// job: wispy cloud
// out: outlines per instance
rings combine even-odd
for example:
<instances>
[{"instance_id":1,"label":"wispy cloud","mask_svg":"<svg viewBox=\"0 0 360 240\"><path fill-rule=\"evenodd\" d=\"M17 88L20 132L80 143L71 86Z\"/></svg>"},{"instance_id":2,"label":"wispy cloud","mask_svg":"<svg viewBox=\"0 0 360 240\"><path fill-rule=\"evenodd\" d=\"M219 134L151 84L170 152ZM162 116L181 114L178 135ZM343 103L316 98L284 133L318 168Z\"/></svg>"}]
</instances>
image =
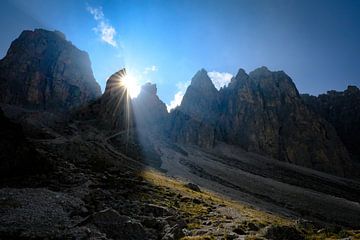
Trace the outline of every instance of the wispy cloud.
<instances>
[{"instance_id":1,"label":"wispy cloud","mask_svg":"<svg viewBox=\"0 0 360 240\"><path fill-rule=\"evenodd\" d=\"M215 87L219 90L220 88L225 86L230 83L231 79L233 76L232 74L225 72L221 72L211 71L213 72L208 72L208 75L212 81Z\"/></svg>"},{"instance_id":2,"label":"wispy cloud","mask_svg":"<svg viewBox=\"0 0 360 240\"><path fill-rule=\"evenodd\" d=\"M108 19L106 19L103 12L101 7L95 8L88 5L86 9L92 15L94 19L97 23L97 27L93 28L94 32L100 35L102 41L114 47L117 47L117 43L115 39L116 33L116 32L115 28L111 25L109 23Z\"/></svg>"},{"instance_id":3,"label":"wispy cloud","mask_svg":"<svg viewBox=\"0 0 360 240\"><path fill-rule=\"evenodd\" d=\"M154 65L151 65L153 66L146 67L143 72L145 75L151 72L154 72L158 71L158 67Z\"/></svg>"},{"instance_id":4,"label":"wispy cloud","mask_svg":"<svg viewBox=\"0 0 360 240\"><path fill-rule=\"evenodd\" d=\"M178 90L174 96L173 100L169 103L171 104L167 104L167 109L169 113L170 111L170 110L175 108L180 105L187 88L190 84L190 81L186 81L188 82L180 82L176 84Z\"/></svg>"}]
</instances>

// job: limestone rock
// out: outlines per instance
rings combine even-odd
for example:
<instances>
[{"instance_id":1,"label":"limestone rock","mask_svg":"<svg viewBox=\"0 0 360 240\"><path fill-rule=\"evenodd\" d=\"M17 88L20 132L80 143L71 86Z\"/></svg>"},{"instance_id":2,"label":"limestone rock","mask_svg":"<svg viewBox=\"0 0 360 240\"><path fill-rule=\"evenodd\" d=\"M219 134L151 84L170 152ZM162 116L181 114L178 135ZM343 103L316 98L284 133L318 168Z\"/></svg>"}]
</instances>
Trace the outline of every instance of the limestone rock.
<instances>
[{"instance_id":1,"label":"limestone rock","mask_svg":"<svg viewBox=\"0 0 360 240\"><path fill-rule=\"evenodd\" d=\"M190 182L190 183L185 184L185 188L186 187L192 190L197 192L201 192L200 187L199 186L195 184Z\"/></svg>"},{"instance_id":2,"label":"limestone rock","mask_svg":"<svg viewBox=\"0 0 360 240\"><path fill-rule=\"evenodd\" d=\"M321 118L311 112L302 101L294 83L283 71L272 72L263 66L247 75L241 69L228 88L224 88L220 93L224 111L218 123L220 136L224 141L238 145L250 151L266 154L280 160L344 176L344 170L349 164L349 158L346 150L337 136L333 127Z\"/></svg>"},{"instance_id":3,"label":"limestone rock","mask_svg":"<svg viewBox=\"0 0 360 240\"><path fill-rule=\"evenodd\" d=\"M329 91L325 94L321 94L317 97L304 94L301 97L310 108L333 125L342 141L345 145L350 153L352 158L360 162L360 92L359 88L355 86L350 86L344 91Z\"/></svg>"},{"instance_id":4,"label":"limestone rock","mask_svg":"<svg viewBox=\"0 0 360 240\"><path fill-rule=\"evenodd\" d=\"M267 239L272 240L286 240L290 239L295 240L301 240L305 239L305 238L302 233L298 231L295 227L289 226L280 226L273 225L266 227L264 230L263 236Z\"/></svg>"},{"instance_id":5,"label":"limestone rock","mask_svg":"<svg viewBox=\"0 0 360 240\"><path fill-rule=\"evenodd\" d=\"M192 79L190 84L182 100L181 105L171 112L167 129L170 138L180 143L195 144L207 148L213 147L215 140L215 123L219 114L219 97L218 92L207 74L206 70L202 69L195 74L195 75Z\"/></svg>"},{"instance_id":6,"label":"limestone rock","mask_svg":"<svg viewBox=\"0 0 360 240\"><path fill-rule=\"evenodd\" d=\"M101 119L102 123L112 129L125 130L130 128L133 124L134 119L133 118L132 105L128 91L125 86L123 82L126 75L126 69L122 69L112 75L107 81L105 91L100 100L99 118Z\"/></svg>"},{"instance_id":7,"label":"limestone rock","mask_svg":"<svg viewBox=\"0 0 360 240\"><path fill-rule=\"evenodd\" d=\"M190 85L187 89L182 100L181 104L178 109L182 112L186 113L194 119L200 121L214 122L219 112L218 92L208 75L205 69L199 70L192 79Z\"/></svg>"},{"instance_id":8,"label":"limestone rock","mask_svg":"<svg viewBox=\"0 0 360 240\"><path fill-rule=\"evenodd\" d=\"M78 106L96 98L101 94L100 88L94 78L89 57L87 53L78 49L65 39L65 35L57 31L49 31L41 29L37 29L33 31L23 31L19 37L11 45L5 57L0 62L0 102L33 109L50 111L67 110L75 106Z\"/></svg>"},{"instance_id":9,"label":"limestone rock","mask_svg":"<svg viewBox=\"0 0 360 240\"><path fill-rule=\"evenodd\" d=\"M180 106L170 113L169 128L169 136L174 140L181 143L198 145L204 147L212 147L216 141L222 141L239 146L249 151L264 154L280 160L311 168L343 176L351 165L347 151L331 125L308 108L302 100L291 78L282 71L272 72L265 67L261 67L248 74L241 68L238 73L231 81L228 86L217 91L208 77L205 70L200 70L194 77L188 89Z\"/></svg>"},{"instance_id":10,"label":"limestone rock","mask_svg":"<svg viewBox=\"0 0 360 240\"><path fill-rule=\"evenodd\" d=\"M179 143L184 144L192 144L197 145L201 147L208 148L213 148L215 141L215 129L213 125L204 121L200 121L195 119L191 117L187 114L178 109L174 109L170 114L167 130L167 136L172 140Z\"/></svg>"},{"instance_id":11,"label":"limestone rock","mask_svg":"<svg viewBox=\"0 0 360 240\"><path fill-rule=\"evenodd\" d=\"M133 99L133 104L135 116L136 125L141 128L145 127L146 128L150 128L159 127L158 131L163 128L168 116L168 114L165 103L162 102L157 95L157 89L155 84L147 83L141 87L141 91L137 98Z\"/></svg>"}]
</instances>

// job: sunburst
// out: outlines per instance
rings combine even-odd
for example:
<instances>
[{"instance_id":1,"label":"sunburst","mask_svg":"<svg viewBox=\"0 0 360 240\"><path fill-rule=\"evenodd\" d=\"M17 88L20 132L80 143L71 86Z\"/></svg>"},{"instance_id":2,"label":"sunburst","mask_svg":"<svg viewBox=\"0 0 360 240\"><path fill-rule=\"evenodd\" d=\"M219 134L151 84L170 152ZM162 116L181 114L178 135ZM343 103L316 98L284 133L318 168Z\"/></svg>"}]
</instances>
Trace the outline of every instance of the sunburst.
<instances>
[{"instance_id":1,"label":"sunburst","mask_svg":"<svg viewBox=\"0 0 360 240\"><path fill-rule=\"evenodd\" d=\"M126 73L123 79L122 80L122 84L126 87L131 98L133 98L137 97L140 92L141 88L135 75L128 71L126 71Z\"/></svg>"}]
</instances>

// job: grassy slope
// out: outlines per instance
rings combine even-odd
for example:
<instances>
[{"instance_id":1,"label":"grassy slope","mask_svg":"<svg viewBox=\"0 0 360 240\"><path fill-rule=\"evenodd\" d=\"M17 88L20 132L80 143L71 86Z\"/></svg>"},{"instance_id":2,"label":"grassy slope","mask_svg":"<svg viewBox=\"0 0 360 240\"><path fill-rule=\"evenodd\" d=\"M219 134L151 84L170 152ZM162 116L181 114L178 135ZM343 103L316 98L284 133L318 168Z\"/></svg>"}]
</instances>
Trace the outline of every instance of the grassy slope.
<instances>
[{"instance_id":1,"label":"grassy slope","mask_svg":"<svg viewBox=\"0 0 360 240\"><path fill-rule=\"evenodd\" d=\"M316 227L311 224L306 225L302 224L298 224L295 220L261 211L249 206L231 200L202 189L202 192L197 192L185 187L184 183L179 180L168 177L161 173L154 170L144 170L142 176L150 183L155 186L156 191L142 195L142 200L173 209L180 213L187 225L187 229L192 233L182 239L231 239L231 235L233 231L243 231L247 239L261 239L262 234L267 226L273 225L282 226L288 226L298 229L305 237L305 239L337 239L350 236L354 239L360 239L360 231L343 229L332 226L321 228Z\"/></svg>"}]
</instances>

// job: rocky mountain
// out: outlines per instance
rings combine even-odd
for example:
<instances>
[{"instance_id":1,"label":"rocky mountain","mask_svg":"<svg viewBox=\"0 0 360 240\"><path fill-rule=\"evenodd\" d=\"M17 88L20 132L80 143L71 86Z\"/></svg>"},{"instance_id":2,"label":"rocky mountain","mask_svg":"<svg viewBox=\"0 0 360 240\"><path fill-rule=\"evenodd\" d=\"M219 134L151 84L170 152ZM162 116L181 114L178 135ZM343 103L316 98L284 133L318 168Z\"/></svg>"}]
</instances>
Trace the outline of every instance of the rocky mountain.
<instances>
[{"instance_id":1,"label":"rocky mountain","mask_svg":"<svg viewBox=\"0 0 360 240\"><path fill-rule=\"evenodd\" d=\"M107 81L105 90L103 94L100 99L100 108L99 117L104 125L108 125L111 129L115 129L122 130L129 129L133 124L133 110L128 91L123 83L123 80L126 75L126 69L122 69L112 75Z\"/></svg>"},{"instance_id":2,"label":"rocky mountain","mask_svg":"<svg viewBox=\"0 0 360 240\"><path fill-rule=\"evenodd\" d=\"M338 135L349 151L353 159L360 161L360 150L359 146L360 140L360 91L358 87L354 86L350 86L344 91L329 91L325 94L320 94L318 97L307 94L302 94L301 96L310 109L311 109L325 119L335 127Z\"/></svg>"},{"instance_id":3,"label":"rocky mountain","mask_svg":"<svg viewBox=\"0 0 360 240\"><path fill-rule=\"evenodd\" d=\"M217 91L213 85L205 70L200 71L196 74L184 96L182 103L176 110L171 113L170 135L180 142L210 147L216 141L222 141L239 146L248 151L264 154L280 160L315 169L340 175L344 175L350 164L348 153L331 125L308 109L302 100L291 78L281 71L271 72L265 67L261 67L248 74L241 68L238 73L232 80L229 86Z\"/></svg>"},{"instance_id":4,"label":"rocky mountain","mask_svg":"<svg viewBox=\"0 0 360 240\"><path fill-rule=\"evenodd\" d=\"M192 79L190 85L187 89L182 100L181 104L178 109L182 112L186 113L196 120L209 122L214 123L218 116L219 110L219 97L218 92L208 75L205 69L199 70Z\"/></svg>"},{"instance_id":5,"label":"rocky mountain","mask_svg":"<svg viewBox=\"0 0 360 240\"><path fill-rule=\"evenodd\" d=\"M51 111L55 110L67 110L75 106L81 105L101 95L101 90L94 78L89 57L87 53L78 49L68 41L62 33L57 31L49 31L41 29L36 29L33 31L23 31L19 37L13 41L6 55L0 62L0 102L13 105L34 109Z\"/></svg>"},{"instance_id":6,"label":"rocky mountain","mask_svg":"<svg viewBox=\"0 0 360 240\"><path fill-rule=\"evenodd\" d=\"M126 74L126 69L121 69L110 76L107 81L104 93L97 99L74 110L72 114L74 119L92 121L98 127L108 131L114 130L121 131L127 130L133 127L135 123L134 120L132 102L123 81Z\"/></svg>"},{"instance_id":7,"label":"rocky mountain","mask_svg":"<svg viewBox=\"0 0 360 240\"><path fill-rule=\"evenodd\" d=\"M261 67L248 75L241 69L229 86L219 91L215 89L205 70L199 71L193 79L180 107L168 114L164 103L158 98L156 85L146 83L137 99L131 100L122 81L127 76L124 68L108 78L104 95L95 94L78 76L82 71L67 73L69 66L82 59L83 54L65 61L65 68L55 80L52 67L53 55L62 52L57 47L64 38L60 33L36 30L24 32L31 38L15 58L10 51L14 63L29 71L9 71L11 64L1 69L7 77L1 79L3 106L6 117L0 110L0 239L160 239L165 240L192 239L311 239L359 237L358 231L360 218L360 182L326 174L263 156L269 155L281 160L307 166L341 175L347 165L346 151L341 155L343 147L330 125L305 106L290 78L284 72L273 72ZM30 69L49 70L46 78L32 77ZM78 80L80 92L71 88L74 78ZM59 36L41 41L39 36L54 34ZM40 52L36 57L29 57L27 48L32 49L29 53ZM38 81L44 84L41 88L34 87Z\"/></svg>"},{"instance_id":8,"label":"rocky mountain","mask_svg":"<svg viewBox=\"0 0 360 240\"><path fill-rule=\"evenodd\" d=\"M219 98L218 92L208 75L205 69L202 69L195 74L196 75L192 78L191 83L183 97L181 105L171 112L167 130L169 137L177 142L191 144L195 144L207 148L213 147L215 139L215 125L220 111Z\"/></svg>"},{"instance_id":9,"label":"rocky mountain","mask_svg":"<svg viewBox=\"0 0 360 240\"><path fill-rule=\"evenodd\" d=\"M143 128L145 127L150 128L158 127L160 131L164 128L168 115L167 109L165 103L161 101L157 95L157 88L155 84L145 83L141 88L139 95L133 100L133 104L135 115L135 120L138 127Z\"/></svg>"}]
</instances>

